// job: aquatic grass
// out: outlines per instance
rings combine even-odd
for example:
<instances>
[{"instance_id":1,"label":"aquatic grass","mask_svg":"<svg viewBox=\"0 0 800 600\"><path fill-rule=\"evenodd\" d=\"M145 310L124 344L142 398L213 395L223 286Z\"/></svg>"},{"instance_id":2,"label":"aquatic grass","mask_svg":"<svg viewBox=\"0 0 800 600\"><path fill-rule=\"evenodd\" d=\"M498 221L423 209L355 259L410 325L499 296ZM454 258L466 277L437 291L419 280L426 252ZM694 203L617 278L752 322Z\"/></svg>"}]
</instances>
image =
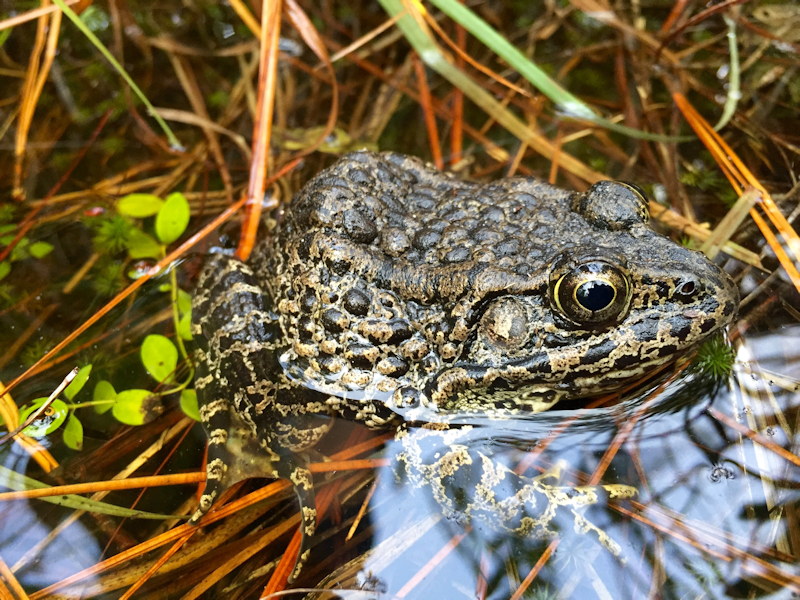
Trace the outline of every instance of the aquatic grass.
<instances>
[{"instance_id":1,"label":"aquatic grass","mask_svg":"<svg viewBox=\"0 0 800 600\"><path fill-rule=\"evenodd\" d=\"M693 363L693 368L698 371L717 380L724 380L731 376L736 359L736 355L734 350L727 340L720 336L715 337L703 343L698 350Z\"/></svg>"}]
</instances>

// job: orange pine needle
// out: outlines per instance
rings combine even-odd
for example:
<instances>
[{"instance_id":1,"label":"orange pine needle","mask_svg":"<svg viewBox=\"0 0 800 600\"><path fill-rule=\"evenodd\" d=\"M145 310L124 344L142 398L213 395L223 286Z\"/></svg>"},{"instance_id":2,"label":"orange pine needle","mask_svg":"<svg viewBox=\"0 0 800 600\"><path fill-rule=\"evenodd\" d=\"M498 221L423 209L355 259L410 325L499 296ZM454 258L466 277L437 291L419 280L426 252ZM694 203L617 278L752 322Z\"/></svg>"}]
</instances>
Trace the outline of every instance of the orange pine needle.
<instances>
[{"instance_id":1,"label":"orange pine needle","mask_svg":"<svg viewBox=\"0 0 800 600\"><path fill-rule=\"evenodd\" d=\"M242 224L242 234L237 251L237 256L242 260L246 260L254 247L266 188L266 172L269 155L277 80L278 46L281 24L281 0L266 0L262 7L261 37L257 104L255 122L253 128L252 159L247 193L246 216Z\"/></svg>"},{"instance_id":2,"label":"orange pine needle","mask_svg":"<svg viewBox=\"0 0 800 600\"><path fill-rule=\"evenodd\" d=\"M800 274L796 266L800 259L800 238L786 219L780 212L769 193L724 140L696 110L681 93L675 92L673 96L674 101L696 133L706 146L728 179L735 191L740 195L749 187L757 189L761 194L761 199L749 213L762 233L797 290L800 291ZM782 237L793 257L789 256L778 239L758 212L758 207L762 210Z\"/></svg>"},{"instance_id":3,"label":"orange pine needle","mask_svg":"<svg viewBox=\"0 0 800 600\"><path fill-rule=\"evenodd\" d=\"M456 549L470 530L465 530L464 532L454 536L426 563L413 575L397 593L394 598L405 598L412 592L414 588L422 582L452 551Z\"/></svg>"},{"instance_id":4,"label":"orange pine needle","mask_svg":"<svg viewBox=\"0 0 800 600\"><path fill-rule=\"evenodd\" d=\"M520 600L528 589L530 585L558 547L559 543L559 538L554 538L541 555L531 570L511 597L510 600Z\"/></svg>"},{"instance_id":5,"label":"orange pine needle","mask_svg":"<svg viewBox=\"0 0 800 600\"><path fill-rule=\"evenodd\" d=\"M50 497L55 496L91 493L164 486L194 484L205 481L205 473L197 472L190 473L137 477L118 480L109 480L49 487L45 488L0 493L0 502L5 501Z\"/></svg>"},{"instance_id":6,"label":"orange pine needle","mask_svg":"<svg viewBox=\"0 0 800 600\"><path fill-rule=\"evenodd\" d=\"M435 118L435 113L432 106L432 98L425 71L425 67L420 59L415 54L413 57L413 63L418 84L420 103L428 136L428 140L431 151L433 162L439 170L444 169L444 163L441 151L441 145Z\"/></svg>"},{"instance_id":7,"label":"orange pine needle","mask_svg":"<svg viewBox=\"0 0 800 600\"><path fill-rule=\"evenodd\" d=\"M740 424L715 408L711 407L707 409L709 414L714 418L756 443L776 454L796 466L800 467L800 457L769 440L757 432Z\"/></svg>"}]
</instances>

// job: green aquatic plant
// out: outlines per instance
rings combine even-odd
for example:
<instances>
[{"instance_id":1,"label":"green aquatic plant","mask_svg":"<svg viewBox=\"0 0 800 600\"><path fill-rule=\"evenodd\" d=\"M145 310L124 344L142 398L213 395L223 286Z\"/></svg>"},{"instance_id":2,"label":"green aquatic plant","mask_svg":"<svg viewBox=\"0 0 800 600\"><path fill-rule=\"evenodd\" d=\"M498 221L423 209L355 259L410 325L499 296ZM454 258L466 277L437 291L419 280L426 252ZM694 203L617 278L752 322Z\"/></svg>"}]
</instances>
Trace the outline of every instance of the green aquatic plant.
<instances>
[{"instance_id":1,"label":"green aquatic plant","mask_svg":"<svg viewBox=\"0 0 800 600\"><path fill-rule=\"evenodd\" d=\"M716 336L703 343L699 348L693 364L694 370L718 380L724 379L730 376L732 372L736 357L734 349L723 336Z\"/></svg>"}]
</instances>

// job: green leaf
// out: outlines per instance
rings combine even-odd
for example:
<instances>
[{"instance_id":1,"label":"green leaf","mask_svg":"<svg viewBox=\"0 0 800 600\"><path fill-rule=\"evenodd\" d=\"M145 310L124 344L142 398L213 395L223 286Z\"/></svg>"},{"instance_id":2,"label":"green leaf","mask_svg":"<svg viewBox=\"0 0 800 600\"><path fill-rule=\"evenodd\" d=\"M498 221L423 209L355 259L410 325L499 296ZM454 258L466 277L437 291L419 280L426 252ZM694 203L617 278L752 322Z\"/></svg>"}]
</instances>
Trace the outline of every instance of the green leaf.
<instances>
[{"instance_id":1,"label":"green leaf","mask_svg":"<svg viewBox=\"0 0 800 600\"><path fill-rule=\"evenodd\" d=\"M81 423L73 413L68 418L64 427L63 434L63 442L72 450L80 451L83 447L83 428Z\"/></svg>"},{"instance_id":2,"label":"green leaf","mask_svg":"<svg viewBox=\"0 0 800 600\"><path fill-rule=\"evenodd\" d=\"M191 311L192 301L191 295L182 289L178 289L177 297L177 301L178 309L181 313L186 313Z\"/></svg>"},{"instance_id":3,"label":"green leaf","mask_svg":"<svg viewBox=\"0 0 800 600\"><path fill-rule=\"evenodd\" d=\"M83 388L90 375L92 368L92 364L88 364L80 369L72 381L64 390L64 395L71 401L77 393Z\"/></svg>"},{"instance_id":4,"label":"green leaf","mask_svg":"<svg viewBox=\"0 0 800 600\"><path fill-rule=\"evenodd\" d=\"M69 407L65 402L59 399L55 399L48 407L43 414L23 430L24 434L38 439L42 438L55 431L63 424L69 414ZM34 400L22 408L19 414L20 424L24 423L28 417L40 408L47 400L46 396Z\"/></svg>"},{"instance_id":5,"label":"green leaf","mask_svg":"<svg viewBox=\"0 0 800 600\"><path fill-rule=\"evenodd\" d=\"M166 245L171 243L180 237L185 230L188 224L190 216L190 209L188 201L183 194L178 191L169 195L163 205L160 209L156 217L155 227L156 235L161 242Z\"/></svg>"},{"instance_id":6,"label":"green leaf","mask_svg":"<svg viewBox=\"0 0 800 600\"><path fill-rule=\"evenodd\" d=\"M132 229L127 242L129 256L134 259L149 258L160 258L162 251L162 246L151 236L138 229Z\"/></svg>"},{"instance_id":7,"label":"green leaf","mask_svg":"<svg viewBox=\"0 0 800 600\"><path fill-rule=\"evenodd\" d=\"M13 248L8 259L12 262L27 259L30 255L29 250L30 242L27 237L22 237ZM13 240L9 240L9 244L10 242Z\"/></svg>"},{"instance_id":8,"label":"green leaf","mask_svg":"<svg viewBox=\"0 0 800 600\"><path fill-rule=\"evenodd\" d=\"M180 400L180 407L185 414L196 421L201 421L200 417L197 397L195 389L185 389L181 391Z\"/></svg>"},{"instance_id":9,"label":"green leaf","mask_svg":"<svg viewBox=\"0 0 800 600\"><path fill-rule=\"evenodd\" d=\"M115 418L123 424L132 425L141 425L153 419L158 411L152 409L152 400L158 398L151 391L142 389L131 389L119 392L115 403L112 408L112 413Z\"/></svg>"},{"instance_id":10,"label":"green leaf","mask_svg":"<svg viewBox=\"0 0 800 600\"><path fill-rule=\"evenodd\" d=\"M99 514L123 517L155 519L174 519L175 515L166 515L130 509L103 502L94 501L77 495L59 495L37 499L50 503L77 510L83 510ZM32 489L40 489L51 487L43 483L18 473L0 464L0 485L15 491L22 491Z\"/></svg>"},{"instance_id":11,"label":"green leaf","mask_svg":"<svg viewBox=\"0 0 800 600\"><path fill-rule=\"evenodd\" d=\"M171 382L177 365L178 355L178 350L170 339L164 336L155 334L151 334L146 337L142 344L140 351L141 360L150 375L159 382Z\"/></svg>"},{"instance_id":12,"label":"green leaf","mask_svg":"<svg viewBox=\"0 0 800 600\"><path fill-rule=\"evenodd\" d=\"M35 258L40 259L48 255L54 249L53 245L47 242L41 241L37 241L29 245L28 250L31 256Z\"/></svg>"},{"instance_id":13,"label":"green leaf","mask_svg":"<svg viewBox=\"0 0 800 600\"><path fill-rule=\"evenodd\" d=\"M120 214L136 218L142 218L152 216L158 213L164 202L161 198L152 194L142 193L133 193L125 196L117 202L117 209Z\"/></svg>"},{"instance_id":14,"label":"green leaf","mask_svg":"<svg viewBox=\"0 0 800 600\"><path fill-rule=\"evenodd\" d=\"M10 272L11 268L11 266L10 262L6 261L2 261L1 263L0 261L0 280L1 280L7 276Z\"/></svg>"},{"instance_id":15,"label":"green leaf","mask_svg":"<svg viewBox=\"0 0 800 600\"><path fill-rule=\"evenodd\" d=\"M186 341L190 341L193 339L191 331L191 312L187 312L182 315L178 322L177 326L176 331L180 338Z\"/></svg>"},{"instance_id":16,"label":"green leaf","mask_svg":"<svg viewBox=\"0 0 800 600\"><path fill-rule=\"evenodd\" d=\"M93 402L101 402L104 404L97 404L93 407L98 414L102 414L111 409L113 404L116 400L117 394L113 386L109 381L101 380L95 386L93 394Z\"/></svg>"}]
</instances>

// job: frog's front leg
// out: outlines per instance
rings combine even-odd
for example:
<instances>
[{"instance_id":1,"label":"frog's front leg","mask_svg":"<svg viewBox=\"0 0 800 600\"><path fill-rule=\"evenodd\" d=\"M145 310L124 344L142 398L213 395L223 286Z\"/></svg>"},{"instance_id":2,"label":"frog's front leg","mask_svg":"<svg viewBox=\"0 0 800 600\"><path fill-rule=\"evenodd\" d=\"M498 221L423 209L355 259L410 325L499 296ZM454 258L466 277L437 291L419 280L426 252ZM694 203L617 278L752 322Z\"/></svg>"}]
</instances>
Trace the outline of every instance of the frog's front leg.
<instances>
[{"instance_id":1,"label":"frog's front leg","mask_svg":"<svg viewBox=\"0 0 800 600\"><path fill-rule=\"evenodd\" d=\"M403 427L396 436L403 447L397 458L410 482L417 487L430 487L433 497L442 509L445 517L465 524L477 519L497 529L505 530L520 536L548 538L556 535L550 526L560 508L566 508L572 513L576 531L583 533L590 531L596 534L601 544L618 557L621 551L620 546L602 530L589 521L579 511L580 507L599 502L601 489L605 490L609 497L631 497L637 492L634 487L622 485L582 486L571 487L557 484L560 474L559 467L535 478L518 474L479 450L476 445L485 435L478 428L467 426L457 428L442 424L429 424L418 428Z\"/></svg>"},{"instance_id":2,"label":"frog's front leg","mask_svg":"<svg viewBox=\"0 0 800 600\"><path fill-rule=\"evenodd\" d=\"M193 334L197 344L196 385L201 419L209 439L206 487L191 522L197 522L222 492L235 482L252 477L286 478L291 480L301 505L302 531L306 539L313 533L316 523L314 493L305 450L327 430L327 417L313 414L314 405L296 396L282 372L277 358L279 330L274 314L269 310L268 300L249 266L229 256L216 255L209 260L200 276L193 301Z\"/></svg>"}]
</instances>

